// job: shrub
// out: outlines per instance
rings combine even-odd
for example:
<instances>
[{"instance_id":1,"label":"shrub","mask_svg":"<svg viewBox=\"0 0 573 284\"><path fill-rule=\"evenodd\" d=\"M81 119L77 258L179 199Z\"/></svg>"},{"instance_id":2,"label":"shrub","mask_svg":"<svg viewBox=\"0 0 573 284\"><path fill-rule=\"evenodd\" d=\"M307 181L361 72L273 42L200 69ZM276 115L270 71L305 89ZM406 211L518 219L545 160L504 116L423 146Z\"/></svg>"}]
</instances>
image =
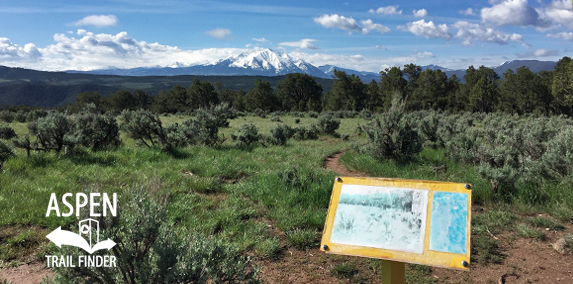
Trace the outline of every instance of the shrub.
<instances>
[{"instance_id":1,"label":"shrub","mask_svg":"<svg viewBox=\"0 0 573 284\"><path fill-rule=\"evenodd\" d=\"M223 241L204 237L192 232L174 231L172 224L165 222L167 215L168 195L161 189L158 181L153 180L133 190L130 197L117 216L97 217L100 228L100 239L110 239L117 243L116 247L108 251L100 251L93 254L113 254L117 260L116 267L56 267L57 276L55 278L56 283L224 283L253 283L257 281L256 270L251 267L249 257L241 255L239 251ZM86 253L72 246L65 246L60 249L63 255L76 255Z\"/></svg>"},{"instance_id":2,"label":"shrub","mask_svg":"<svg viewBox=\"0 0 573 284\"><path fill-rule=\"evenodd\" d=\"M233 140L238 147L248 146L257 142L261 139L261 135L258 132L258 128L253 124L244 124L239 128L235 134L231 135L232 140Z\"/></svg>"},{"instance_id":3,"label":"shrub","mask_svg":"<svg viewBox=\"0 0 573 284\"><path fill-rule=\"evenodd\" d=\"M18 136L15 131L15 130L7 125L1 125L0 123L0 139L11 139Z\"/></svg>"},{"instance_id":4,"label":"shrub","mask_svg":"<svg viewBox=\"0 0 573 284\"><path fill-rule=\"evenodd\" d=\"M2 141L0 141L0 174L3 170L3 165L5 161L6 161L15 155L15 154L11 147L6 144Z\"/></svg>"},{"instance_id":5,"label":"shrub","mask_svg":"<svg viewBox=\"0 0 573 284\"><path fill-rule=\"evenodd\" d=\"M431 147L435 148L443 146L443 141L439 138L438 133L440 122L439 116L437 112L431 112L428 116L424 117L421 121L419 129L425 140L430 142L427 144Z\"/></svg>"},{"instance_id":6,"label":"shrub","mask_svg":"<svg viewBox=\"0 0 573 284\"><path fill-rule=\"evenodd\" d=\"M88 147L95 151L111 145L118 146L120 143L119 132L119 128L115 118L110 115L101 115L94 112L82 112L76 117L75 130L75 139L78 144Z\"/></svg>"},{"instance_id":7,"label":"shrub","mask_svg":"<svg viewBox=\"0 0 573 284\"><path fill-rule=\"evenodd\" d=\"M39 146L36 142L36 148L40 150L54 150L58 153L66 146L74 147L75 143L75 140L73 136L74 124L72 120L67 116L63 114L55 112L51 112L47 116L38 118L37 122L28 122L28 128L31 134L36 135Z\"/></svg>"},{"instance_id":8,"label":"shrub","mask_svg":"<svg viewBox=\"0 0 573 284\"><path fill-rule=\"evenodd\" d=\"M300 122L300 118L295 118L294 122L295 124L299 124Z\"/></svg>"},{"instance_id":9,"label":"shrub","mask_svg":"<svg viewBox=\"0 0 573 284\"><path fill-rule=\"evenodd\" d=\"M319 117L319 113L315 111L312 111L308 112L309 117L313 118L317 118Z\"/></svg>"},{"instance_id":10,"label":"shrub","mask_svg":"<svg viewBox=\"0 0 573 284\"><path fill-rule=\"evenodd\" d=\"M301 118L305 116L305 113L304 112L294 111L292 112L291 113L292 116Z\"/></svg>"},{"instance_id":11,"label":"shrub","mask_svg":"<svg viewBox=\"0 0 573 284\"><path fill-rule=\"evenodd\" d=\"M280 117L278 116L274 116L269 119L273 122L281 122Z\"/></svg>"},{"instance_id":12,"label":"shrub","mask_svg":"<svg viewBox=\"0 0 573 284\"><path fill-rule=\"evenodd\" d=\"M313 124L308 128L304 127L300 127L294 128L294 132L292 136L295 140L314 140L318 139L319 132L320 132L317 126Z\"/></svg>"},{"instance_id":13,"label":"shrub","mask_svg":"<svg viewBox=\"0 0 573 284\"><path fill-rule=\"evenodd\" d=\"M168 127L166 130L169 142L177 146L198 145L214 146L222 143L224 140L219 139L218 132L222 121L220 116L216 116L210 113L204 111L198 110L196 118L187 120L180 125L176 123ZM228 123L225 118L225 122Z\"/></svg>"},{"instance_id":14,"label":"shrub","mask_svg":"<svg viewBox=\"0 0 573 284\"><path fill-rule=\"evenodd\" d=\"M369 120L373 118L373 115L371 111L367 109L363 109L359 114L359 115L362 119Z\"/></svg>"},{"instance_id":15,"label":"shrub","mask_svg":"<svg viewBox=\"0 0 573 284\"><path fill-rule=\"evenodd\" d=\"M571 147L573 139L573 128L571 126L561 131L552 139L547 144L547 151L542 156L542 161L553 177L558 178L563 178L572 174L573 174L573 151Z\"/></svg>"},{"instance_id":16,"label":"shrub","mask_svg":"<svg viewBox=\"0 0 573 284\"><path fill-rule=\"evenodd\" d=\"M26 122L26 114L23 110L17 111L19 112L14 113L14 119L19 122L22 123Z\"/></svg>"},{"instance_id":17,"label":"shrub","mask_svg":"<svg viewBox=\"0 0 573 284\"><path fill-rule=\"evenodd\" d=\"M8 111L0 111L0 121L2 121L8 123L9 123L13 122L14 118L14 114L12 112Z\"/></svg>"},{"instance_id":18,"label":"shrub","mask_svg":"<svg viewBox=\"0 0 573 284\"><path fill-rule=\"evenodd\" d=\"M267 112L259 108L258 108L253 111L254 115L262 118L266 118Z\"/></svg>"},{"instance_id":19,"label":"shrub","mask_svg":"<svg viewBox=\"0 0 573 284\"><path fill-rule=\"evenodd\" d=\"M395 161L403 162L411 159L417 155L422 149L421 138L416 130L413 129L412 122L404 117L405 111L405 103L400 101L400 97L395 97L389 110L381 116L383 120L375 119L368 124L362 127L368 136L368 144L361 148L360 150L380 161L387 159L391 159Z\"/></svg>"},{"instance_id":20,"label":"shrub","mask_svg":"<svg viewBox=\"0 0 573 284\"><path fill-rule=\"evenodd\" d=\"M45 110L41 109L35 109L29 112L28 113L26 117L26 121L31 122L31 121L35 121L40 118L46 117L48 114L49 113Z\"/></svg>"},{"instance_id":21,"label":"shrub","mask_svg":"<svg viewBox=\"0 0 573 284\"><path fill-rule=\"evenodd\" d=\"M218 127L224 127L224 128L229 126L229 121L227 120L237 118L238 114L236 110L230 107L228 103L224 103L214 106L212 106L208 109L203 111L205 111L210 114L215 118ZM198 112L203 110L198 110L198 111L195 116L198 116Z\"/></svg>"},{"instance_id":22,"label":"shrub","mask_svg":"<svg viewBox=\"0 0 573 284\"><path fill-rule=\"evenodd\" d=\"M287 135L287 130L284 128L289 128L291 127L286 127L279 124L278 125L270 129L270 136L265 140L269 143L273 145L281 146L285 144L288 138Z\"/></svg>"},{"instance_id":23,"label":"shrub","mask_svg":"<svg viewBox=\"0 0 573 284\"><path fill-rule=\"evenodd\" d=\"M322 115L318 118L319 122L319 127L321 131L322 132L329 135L334 135L336 130L338 129L340 125L340 121L339 119L335 119L332 115L328 114L323 114L325 115Z\"/></svg>"},{"instance_id":24,"label":"shrub","mask_svg":"<svg viewBox=\"0 0 573 284\"><path fill-rule=\"evenodd\" d=\"M150 147L158 143L164 147L169 148L167 138L167 134L158 116L147 110L123 110L119 117L120 121L120 129L126 132L127 135L135 140L137 144L141 144Z\"/></svg>"}]
</instances>

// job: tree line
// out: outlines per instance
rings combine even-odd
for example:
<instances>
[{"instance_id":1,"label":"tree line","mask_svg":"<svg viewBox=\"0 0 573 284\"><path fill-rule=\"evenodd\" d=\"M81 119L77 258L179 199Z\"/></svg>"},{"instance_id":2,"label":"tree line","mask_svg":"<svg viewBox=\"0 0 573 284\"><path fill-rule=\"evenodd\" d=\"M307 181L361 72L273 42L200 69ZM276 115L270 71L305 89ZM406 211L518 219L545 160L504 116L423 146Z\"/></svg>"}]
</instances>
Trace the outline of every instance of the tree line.
<instances>
[{"instance_id":1,"label":"tree line","mask_svg":"<svg viewBox=\"0 0 573 284\"><path fill-rule=\"evenodd\" d=\"M466 71L463 84L455 75L448 77L442 70L423 69L415 64L409 64L402 67L392 67L380 72L380 82L363 83L358 76L335 70L331 90L324 92L322 86L310 75L298 73L289 74L273 88L269 82L259 79L255 83L254 87L246 91L234 91L217 82L201 81L196 78L188 88L178 85L170 89L164 90L153 96L142 90L129 91L125 90L117 91L106 98L95 92L85 92L78 95L73 103L62 108L72 113L79 112L87 104L93 103L101 112L143 109L159 113L184 113L222 103L227 103L238 111L253 112L258 109L266 111L334 111L343 110L356 111L367 110L377 112L387 111L390 107L393 95L400 92L406 103L406 110L439 110L451 112L467 111L472 112L503 112L522 115L531 113L539 115L562 114L570 115L573 111L573 61L568 57L563 57L552 71L533 72L525 66L514 71L510 69L505 72L502 77L491 68L481 66L477 68L470 66Z\"/></svg>"}]
</instances>

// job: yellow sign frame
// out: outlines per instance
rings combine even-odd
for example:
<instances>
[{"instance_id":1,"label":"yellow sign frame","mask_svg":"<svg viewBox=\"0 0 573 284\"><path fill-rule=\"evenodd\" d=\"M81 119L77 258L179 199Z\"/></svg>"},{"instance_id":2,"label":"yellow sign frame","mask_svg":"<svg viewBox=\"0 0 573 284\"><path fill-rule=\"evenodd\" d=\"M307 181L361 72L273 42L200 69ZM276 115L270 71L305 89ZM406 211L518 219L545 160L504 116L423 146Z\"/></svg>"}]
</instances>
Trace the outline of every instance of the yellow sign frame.
<instances>
[{"instance_id":1,"label":"yellow sign frame","mask_svg":"<svg viewBox=\"0 0 573 284\"><path fill-rule=\"evenodd\" d=\"M328 253L384 259L394 261L441 267L446 268L468 271L470 262L471 212L471 184L447 182L382 178L373 178L337 177L334 184L321 243L320 250ZM426 218L424 240L424 249L422 254L385 249L351 245L335 243L331 242L335 218L340 198L342 187L345 184L368 186L387 187L415 189L422 190L428 190L428 203L426 213ZM466 254L460 254L430 250L430 240L432 204L435 191L444 192L460 193L468 195L467 201L466 240Z\"/></svg>"}]
</instances>

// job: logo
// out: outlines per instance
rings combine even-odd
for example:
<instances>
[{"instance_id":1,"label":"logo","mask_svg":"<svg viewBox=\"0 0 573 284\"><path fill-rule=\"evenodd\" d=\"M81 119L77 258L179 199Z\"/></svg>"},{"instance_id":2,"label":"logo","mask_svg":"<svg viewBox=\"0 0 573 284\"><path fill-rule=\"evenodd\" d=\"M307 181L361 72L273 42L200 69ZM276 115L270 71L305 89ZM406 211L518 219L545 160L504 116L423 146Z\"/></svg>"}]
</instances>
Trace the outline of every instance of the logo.
<instances>
[{"instance_id":1,"label":"logo","mask_svg":"<svg viewBox=\"0 0 573 284\"><path fill-rule=\"evenodd\" d=\"M73 256L67 256L47 255L47 267L74 267L78 266L85 267L116 267L116 259L114 255L99 256L101 255L91 256L94 252L105 249L109 250L117 244L109 238L100 242L100 229L98 220L88 218L78 222L78 234L73 232L61 229L61 226L49 233L46 237L61 249L62 245L74 246L82 249L90 255L79 255L75 263ZM107 216L108 211L113 216L117 216L117 194L113 193L113 201L112 203L107 193L90 193L89 200L87 195L83 193L77 193L76 196L75 208L68 202L67 198L72 196L72 193L67 193L62 196L62 203L69 209L68 212L60 213L57 197L55 193L52 192L46 215L47 218L54 211L59 218L61 216L66 217L71 216L75 211L78 218L82 209L88 205L88 199L90 202L89 207L90 217L94 217ZM98 199L101 195L103 203L98 203ZM97 211L101 204L103 212Z\"/></svg>"}]
</instances>

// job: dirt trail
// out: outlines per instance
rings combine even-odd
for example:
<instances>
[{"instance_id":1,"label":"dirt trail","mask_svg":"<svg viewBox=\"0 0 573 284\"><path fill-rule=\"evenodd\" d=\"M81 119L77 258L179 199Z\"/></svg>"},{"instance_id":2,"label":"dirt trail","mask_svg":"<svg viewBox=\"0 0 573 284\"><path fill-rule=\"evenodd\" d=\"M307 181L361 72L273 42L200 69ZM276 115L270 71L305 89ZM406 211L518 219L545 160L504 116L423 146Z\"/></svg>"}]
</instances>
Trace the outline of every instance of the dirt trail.
<instances>
[{"instance_id":1,"label":"dirt trail","mask_svg":"<svg viewBox=\"0 0 573 284\"><path fill-rule=\"evenodd\" d=\"M40 283L43 278L47 276L52 277L55 273L51 270L45 267L45 262L34 262L34 263L23 265L13 268L8 268L0 269L0 282L5 279L8 283L19 284L36 284Z\"/></svg>"},{"instance_id":2,"label":"dirt trail","mask_svg":"<svg viewBox=\"0 0 573 284\"><path fill-rule=\"evenodd\" d=\"M344 166L340 163L339 162L340 157L346 152L342 151L328 157L325 160L324 168L329 169L335 172L341 176L356 177L364 177L368 176L368 174L360 172L352 171L348 171L345 166Z\"/></svg>"}]
</instances>

